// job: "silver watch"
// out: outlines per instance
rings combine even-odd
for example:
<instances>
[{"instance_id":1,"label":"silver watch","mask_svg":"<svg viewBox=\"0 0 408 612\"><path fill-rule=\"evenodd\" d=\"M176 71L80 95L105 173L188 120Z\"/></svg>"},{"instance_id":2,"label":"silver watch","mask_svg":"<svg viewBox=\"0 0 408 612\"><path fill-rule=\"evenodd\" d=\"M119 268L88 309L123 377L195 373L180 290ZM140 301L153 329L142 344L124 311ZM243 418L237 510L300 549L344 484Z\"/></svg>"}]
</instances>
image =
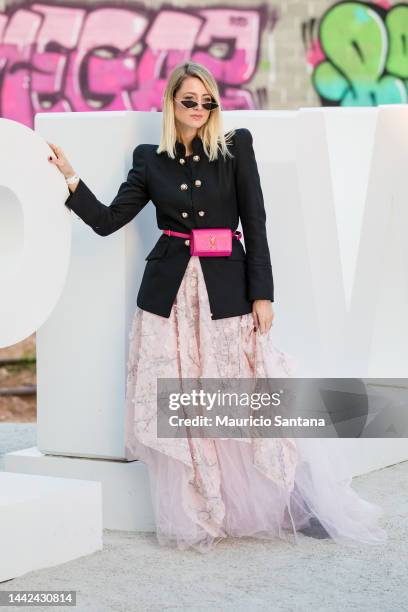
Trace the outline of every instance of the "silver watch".
<instances>
[{"instance_id":1,"label":"silver watch","mask_svg":"<svg viewBox=\"0 0 408 612\"><path fill-rule=\"evenodd\" d=\"M79 175L75 174L67 178L65 178L66 183L69 185L77 182L79 179L80 178Z\"/></svg>"}]
</instances>

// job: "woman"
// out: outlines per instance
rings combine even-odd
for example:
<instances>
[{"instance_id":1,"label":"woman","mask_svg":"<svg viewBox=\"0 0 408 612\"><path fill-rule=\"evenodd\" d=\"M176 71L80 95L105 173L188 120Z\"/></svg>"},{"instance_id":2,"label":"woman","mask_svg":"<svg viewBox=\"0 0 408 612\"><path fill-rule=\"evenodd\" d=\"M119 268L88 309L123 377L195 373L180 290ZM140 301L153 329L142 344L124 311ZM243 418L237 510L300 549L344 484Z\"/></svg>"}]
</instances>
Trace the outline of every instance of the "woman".
<instances>
[{"instance_id":1,"label":"woman","mask_svg":"<svg viewBox=\"0 0 408 612\"><path fill-rule=\"evenodd\" d=\"M160 145L140 144L134 149L132 167L109 208L100 202L75 171L60 148L49 143L56 156L48 158L66 177L71 192L65 204L101 236L109 235L133 219L150 200L155 205L158 227L164 231L148 255L137 299L137 307L130 332L126 405L126 450L128 459L140 459L148 465L158 543L207 552L226 536L278 537L298 543L297 531L317 538L330 537L341 543L384 543L386 535L377 523L382 510L360 498L350 487L351 479L338 457L325 450L325 440L281 438L166 438L157 436L156 382L160 378L256 378L293 376L293 359L271 343L274 291L263 198L250 130L243 128L223 134L218 86L210 71L196 62L187 62L174 68L164 92L162 133ZM189 236L192 228L229 228L235 232L240 218L247 250L234 235L231 255L213 257L190 255Z\"/></svg>"}]
</instances>

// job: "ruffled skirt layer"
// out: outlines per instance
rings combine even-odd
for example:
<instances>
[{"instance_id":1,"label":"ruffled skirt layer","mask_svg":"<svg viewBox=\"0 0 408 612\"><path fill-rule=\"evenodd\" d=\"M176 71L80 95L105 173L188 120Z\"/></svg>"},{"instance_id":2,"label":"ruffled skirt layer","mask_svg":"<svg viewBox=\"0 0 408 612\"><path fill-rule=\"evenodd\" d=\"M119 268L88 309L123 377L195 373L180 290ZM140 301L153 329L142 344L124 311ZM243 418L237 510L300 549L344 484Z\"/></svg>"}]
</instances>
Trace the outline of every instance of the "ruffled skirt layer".
<instances>
[{"instance_id":1,"label":"ruffled skirt layer","mask_svg":"<svg viewBox=\"0 0 408 612\"><path fill-rule=\"evenodd\" d=\"M383 513L380 507L361 498L351 486L351 473L342 450L342 439L314 438L158 438L156 428L157 416L157 378L281 378L294 376L296 363L293 357L277 348L272 341L273 326L265 336L255 331L252 313L216 320L211 319L207 292L199 258L191 256L169 318L161 317L137 307L130 332L126 404L126 458L142 460L148 467L158 543L183 549L194 548L202 552L210 551L222 538L251 536L266 539L280 538L297 545L299 537L298 532L316 537L327 537L345 545L384 544L388 535L378 522Z\"/></svg>"}]
</instances>

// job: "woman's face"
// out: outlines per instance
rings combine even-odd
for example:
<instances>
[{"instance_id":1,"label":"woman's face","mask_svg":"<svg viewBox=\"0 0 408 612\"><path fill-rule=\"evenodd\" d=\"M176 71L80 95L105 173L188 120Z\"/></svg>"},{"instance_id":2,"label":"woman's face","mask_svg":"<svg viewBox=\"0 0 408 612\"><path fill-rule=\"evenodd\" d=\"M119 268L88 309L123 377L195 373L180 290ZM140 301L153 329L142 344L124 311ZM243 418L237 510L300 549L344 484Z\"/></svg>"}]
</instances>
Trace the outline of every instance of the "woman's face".
<instances>
[{"instance_id":1,"label":"woman's face","mask_svg":"<svg viewBox=\"0 0 408 612\"><path fill-rule=\"evenodd\" d=\"M211 111L206 110L200 106L195 108L186 108L179 100L193 100L200 103L211 102L211 96L207 91L204 85L200 79L196 77L186 77L181 86L177 92L173 101L176 125L182 129L189 128L199 129L208 119Z\"/></svg>"}]
</instances>

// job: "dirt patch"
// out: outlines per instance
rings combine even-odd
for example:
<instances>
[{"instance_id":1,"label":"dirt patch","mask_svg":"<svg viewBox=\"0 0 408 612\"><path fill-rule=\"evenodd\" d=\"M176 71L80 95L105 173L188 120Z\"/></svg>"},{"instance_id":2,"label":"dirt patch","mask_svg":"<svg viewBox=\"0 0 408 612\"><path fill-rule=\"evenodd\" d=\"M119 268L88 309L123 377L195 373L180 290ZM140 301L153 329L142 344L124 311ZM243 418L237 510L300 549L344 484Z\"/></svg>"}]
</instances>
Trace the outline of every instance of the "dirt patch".
<instances>
[{"instance_id":1,"label":"dirt patch","mask_svg":"<svg viewBox=\"0 0 408 612\"><path fill-rule=\"evenodd\" d=\"M36 422L37 414L36 403L36 395L29 395L25 396L0 396L0 423L31 423ZM0 366L0 389L25 386L30 385L36 385L36 363L34 363ZM9 347L0 349L0 360L11 359L35 359L36 355L36 336L35 333L22 341Z\"/></svg>"}]
</instances>

